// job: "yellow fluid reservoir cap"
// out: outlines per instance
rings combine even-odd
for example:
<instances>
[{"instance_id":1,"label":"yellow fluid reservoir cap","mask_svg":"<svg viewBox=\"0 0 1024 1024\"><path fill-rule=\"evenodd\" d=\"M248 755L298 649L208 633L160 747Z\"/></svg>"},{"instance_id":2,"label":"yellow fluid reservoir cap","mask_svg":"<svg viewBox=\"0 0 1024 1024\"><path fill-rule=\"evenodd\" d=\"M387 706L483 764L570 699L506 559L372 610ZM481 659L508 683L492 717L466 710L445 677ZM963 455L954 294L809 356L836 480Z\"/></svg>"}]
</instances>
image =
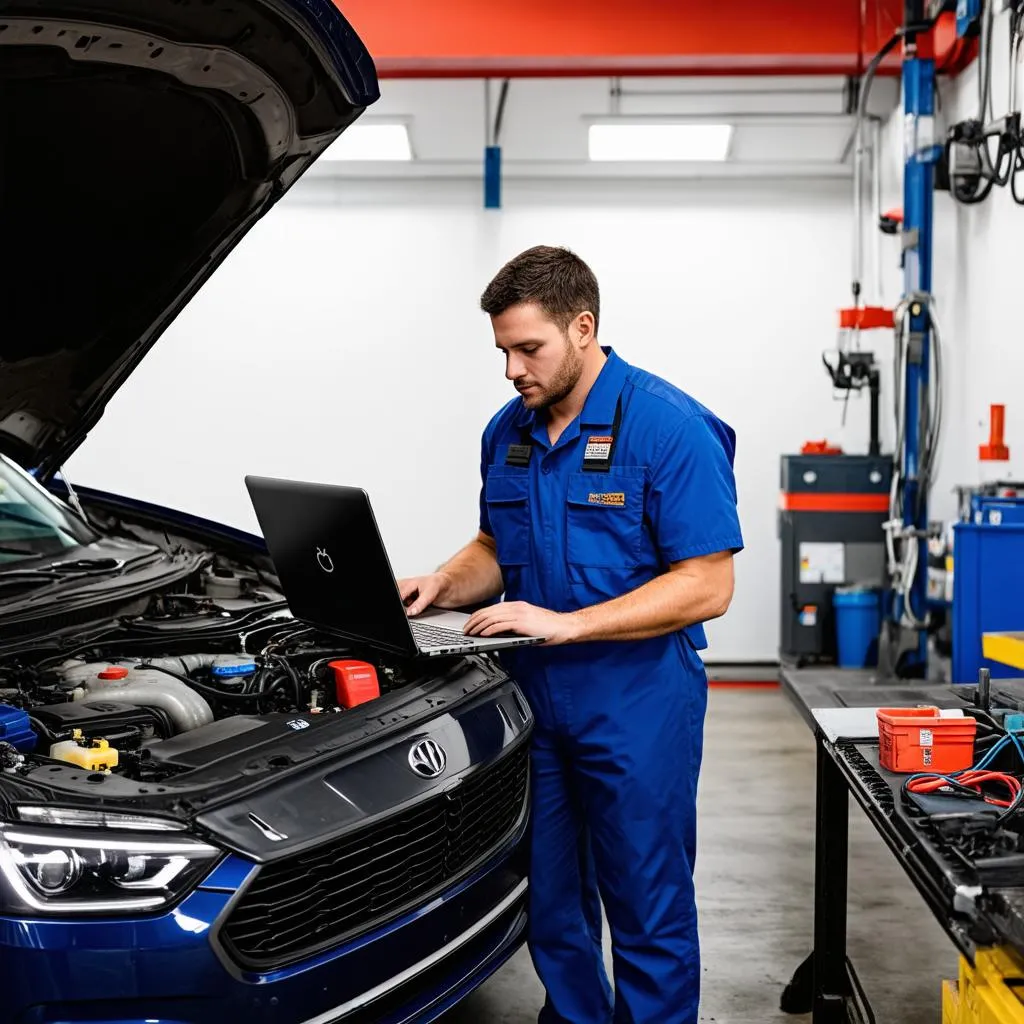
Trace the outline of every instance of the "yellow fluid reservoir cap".
<instances>
[{"instance_id":1,"label":"yellow fluid reservoir cap","mask_svg":"<svg viewBox=\"0 0 1024 1024\"><path fill-rule=\"evenodd\" d=\"M117 748L111 748L106 740L93 741L97 744L93 746L82 746L75 739L54 744L49 751L51 757L91 771L101 771L117 767L119 755Z\"/></svg>"}]
</instances>

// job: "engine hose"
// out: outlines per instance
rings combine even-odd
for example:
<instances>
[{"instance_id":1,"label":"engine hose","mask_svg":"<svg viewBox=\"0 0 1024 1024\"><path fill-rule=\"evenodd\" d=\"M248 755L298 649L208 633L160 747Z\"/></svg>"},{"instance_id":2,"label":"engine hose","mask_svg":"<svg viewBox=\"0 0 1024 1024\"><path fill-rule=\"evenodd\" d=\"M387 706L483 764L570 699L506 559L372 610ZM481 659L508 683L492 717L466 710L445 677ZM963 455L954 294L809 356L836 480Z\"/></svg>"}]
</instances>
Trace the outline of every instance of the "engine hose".
<instances>
[{"instance_id":1,"label":"engine hose","mask_svg":"<svg viewBox=\"0 0 1024 1024\"><path fill-rule=\"evenodd\" d=\"M293 685L295 697L295 706L298 711L304 706L302 684L298 674L290 664L285 659L275 656L275 660L291 680Z\"/></svg>"},{"instance_id":2,"label":"engine hose","mask_svg":"<svg viewBox=\"0 0 1024 1024\"><path fill-rule=\"evenodd\" d=\"M164 666L142 663L137 668L144 669L149 669L163 673L182 682L202 695L218 700L239 702L257 700L259 693L243 693L223 691L197 682L186 675L174 671Z\"/></svg>"}]
</instances>

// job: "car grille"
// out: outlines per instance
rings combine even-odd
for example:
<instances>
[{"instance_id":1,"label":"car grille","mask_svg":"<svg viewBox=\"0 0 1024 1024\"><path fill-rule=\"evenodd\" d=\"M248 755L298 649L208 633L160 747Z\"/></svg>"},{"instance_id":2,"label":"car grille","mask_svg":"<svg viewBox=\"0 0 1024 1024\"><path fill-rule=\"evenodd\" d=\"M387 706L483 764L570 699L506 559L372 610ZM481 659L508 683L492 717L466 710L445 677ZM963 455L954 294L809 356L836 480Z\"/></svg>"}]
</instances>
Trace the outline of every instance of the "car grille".
<instances>
[{"instance_id":1,"label":"car grille","mask_svg":"<svg viewBox=\"0 0 1024 1024\"><path fill-rule=\"evenodd\" d=\"M508 839L523 815L528 789L528 745L522 745L510 754L470 775L452 792L431 797L413 807L312 850L263 866L235 905L222 929L221 940L229 955L244 968L263 970L278 968L335 945L392 918L439 889L457 881Z\"/></svg>"}]
</instances>

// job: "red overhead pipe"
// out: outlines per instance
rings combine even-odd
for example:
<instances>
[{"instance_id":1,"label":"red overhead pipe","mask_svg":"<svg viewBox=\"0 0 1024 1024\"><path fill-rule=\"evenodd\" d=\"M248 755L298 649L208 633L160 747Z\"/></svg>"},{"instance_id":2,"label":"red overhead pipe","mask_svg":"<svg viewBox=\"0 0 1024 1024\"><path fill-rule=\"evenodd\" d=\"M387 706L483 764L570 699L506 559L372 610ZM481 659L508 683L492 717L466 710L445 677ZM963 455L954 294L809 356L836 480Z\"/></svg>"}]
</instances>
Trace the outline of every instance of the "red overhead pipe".
<instances>
[{"instance_id":1,"label":"red overhead pipe","mask_svg":"<svg viewBox=\"0 0 1024 1024\"><path fill-rule=\"evenodd\" d=\"M709 3L703 0L635 0L627 6L611 0L508 0L502 3L485 3L480 0L334 0L367 45L381 77L493 77L671 75L813 75L857 76L902 21L903 0L733 0L729 3ZM960 60L971 51L958 43L948 20L936 45L941 68L953 51ZM896 50L881 66L880 75L898 75L901 57Z\"/></svg>"},{"instance_id":2,"label":"red overhead pipe","mask_svg":"<svg viewBox=\"0 0 1024 1024\"><path fill-rule=\"evenodd\" d=\"M502 3L482 3L478 0L442 0L431 5L420 0L335 0L366 44L382 77L452 77L570 75L855 75L901 22L903 0L867 0L868 17L862 25L861 0L734 0L727 4L693 0L637 0L626 6L611 0L512 0ZM899 73L899 54L894 54L881 73Z\"/></svg>"}]
</instances>

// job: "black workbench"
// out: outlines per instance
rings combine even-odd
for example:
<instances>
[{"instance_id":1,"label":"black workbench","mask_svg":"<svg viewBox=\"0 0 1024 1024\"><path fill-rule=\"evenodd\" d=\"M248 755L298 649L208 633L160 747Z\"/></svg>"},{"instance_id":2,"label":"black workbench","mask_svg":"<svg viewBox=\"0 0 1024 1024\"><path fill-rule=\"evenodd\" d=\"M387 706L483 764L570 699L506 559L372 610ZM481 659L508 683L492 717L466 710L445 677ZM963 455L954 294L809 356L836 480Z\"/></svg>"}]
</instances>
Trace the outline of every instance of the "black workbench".
<instances>
[{"instance_id":1,"label":"black workbench","mask_svg":"<svg viewBox=\"0 0 1024 1024\"><path fill-rule=\"evenodd\" d=\"M846 953L849 794L853 796L958 950L970 959L978 946L1011 945L1024 954L1024 854L999 858L999 863L969 860L926 825L902 802L901 789L904 777L885 772L879 765L877 735L871 736L860 722L847 734L828 709L926 704L970 710L976 688L923 682L910 684L879 679L871 673L820 669L784 670L781 681L785 691L814 732L817 753L815 905L813 952L795 974L782 999L782 1009L795 1013L813 1012L813 1024L841 1024L873 1021L870 1005ZM1004 706L1024 705L1024 681L993 681L993 698Z\"/></svg>"}]
</instances>

